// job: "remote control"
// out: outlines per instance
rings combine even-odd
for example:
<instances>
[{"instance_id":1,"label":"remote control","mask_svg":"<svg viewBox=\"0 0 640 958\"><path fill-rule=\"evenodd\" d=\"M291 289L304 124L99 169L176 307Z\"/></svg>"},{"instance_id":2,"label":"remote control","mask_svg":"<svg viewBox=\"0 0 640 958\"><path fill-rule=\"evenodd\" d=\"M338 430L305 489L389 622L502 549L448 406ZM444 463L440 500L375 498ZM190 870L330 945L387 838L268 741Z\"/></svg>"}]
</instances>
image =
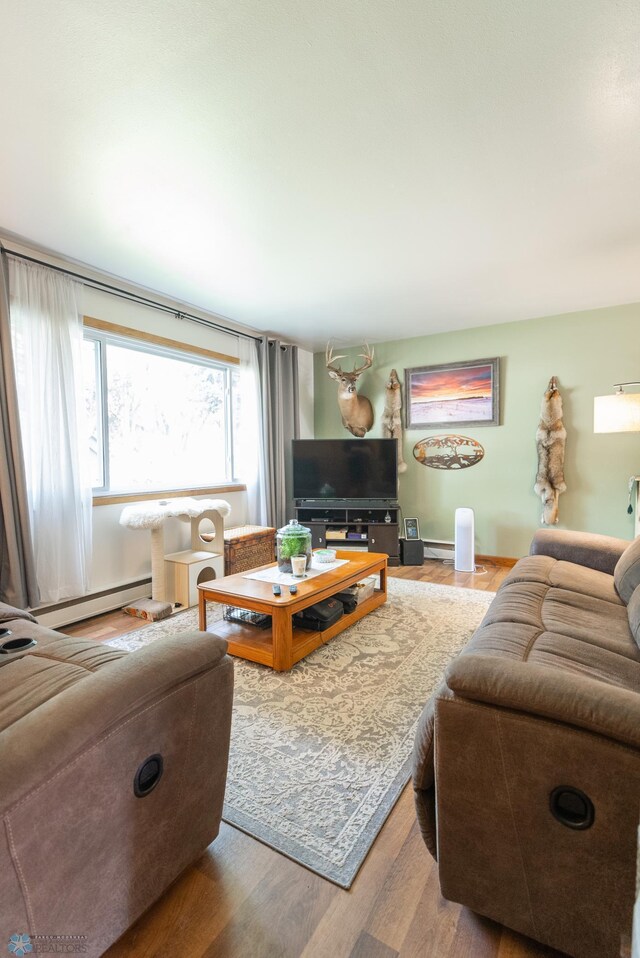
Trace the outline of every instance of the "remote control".
<instances>
[{"instance_id":1,"label":"remote control","mask_svg":"<svg viewBox=\"0 0 640 958\"><path fill-rule=\"evenodd\" d=\"M289 586L289 590L292 595L297 593L298 589L297 590L297 585L293 584Z\"/></svg>"},{"instance_id":2,"label":"remote control","mask_svg":"<svg viewBox=\"0 0 640 958\"><path fill-rule=\"evenodd\" d=\"M273 587L273 592L274 596L280 596L281 594L281 586L278 584L274 584Z\"/></svg>"}]
</instances>

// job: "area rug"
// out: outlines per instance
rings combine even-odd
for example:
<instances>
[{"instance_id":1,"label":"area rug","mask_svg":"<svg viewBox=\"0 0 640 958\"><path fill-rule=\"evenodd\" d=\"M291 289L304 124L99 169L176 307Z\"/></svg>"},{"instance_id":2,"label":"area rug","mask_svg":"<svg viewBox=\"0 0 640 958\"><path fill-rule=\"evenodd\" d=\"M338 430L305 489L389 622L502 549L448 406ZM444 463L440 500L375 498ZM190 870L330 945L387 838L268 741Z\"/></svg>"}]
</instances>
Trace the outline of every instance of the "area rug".
<instances>
[{"instance_id":1,"label":"area rug","mask_svg":"<svg viewBox=\"0 0 640 958\"><path fill-rule=\"evenodd\" d=\"M308 656L288 673L280 673L236 658L233 727L223 819L345 889L349 888L379 831L409 779L414 732L423 706L449 662L470 638L494 595L490 593L388 578L388 602ZM116 647L133 650L164 635L197 629L197 610L192 609L109 642Z\"/></svg>"}]
</instances>

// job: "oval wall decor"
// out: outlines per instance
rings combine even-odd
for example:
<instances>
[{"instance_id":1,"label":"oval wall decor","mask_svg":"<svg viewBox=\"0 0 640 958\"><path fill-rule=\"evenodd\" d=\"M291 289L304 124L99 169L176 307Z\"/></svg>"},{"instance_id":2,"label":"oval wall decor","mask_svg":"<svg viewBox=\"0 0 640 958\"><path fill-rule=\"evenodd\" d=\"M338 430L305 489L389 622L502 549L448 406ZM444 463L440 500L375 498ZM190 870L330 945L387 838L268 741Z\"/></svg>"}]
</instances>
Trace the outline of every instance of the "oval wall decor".
<instances>
[{"instance_id":1,"label":"oval wall decor","mask_svg":"<svg viewBox=\"0 0 640 958\"><path fill-rule=\"evenodd\" d=\"M450 434L432 436L419 441L414 446L413 453L416 460L427 467L439 469L461 469L470 467L480 462L484 456L484 449L480 443L471 438L459 435Z\"/></svg>"}]
</instances>

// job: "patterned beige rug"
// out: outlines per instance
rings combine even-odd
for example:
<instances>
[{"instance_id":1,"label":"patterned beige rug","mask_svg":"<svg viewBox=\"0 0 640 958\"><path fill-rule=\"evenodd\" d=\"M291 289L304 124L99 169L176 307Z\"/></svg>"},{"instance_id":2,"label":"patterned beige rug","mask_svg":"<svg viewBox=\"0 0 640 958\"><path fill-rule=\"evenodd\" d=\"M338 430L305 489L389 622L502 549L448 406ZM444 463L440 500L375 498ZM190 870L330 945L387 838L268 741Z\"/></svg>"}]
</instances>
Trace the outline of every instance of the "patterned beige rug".
<instances>
[{"instance_id":1,"label":"patterned beige rug","mask_svg":"<svg viewBox=\"0 0 640 958\"><path fill-rule=\"evenodd\" d=\"M234 716L224 816L225 820L342 887L350 887L370 847L409 778L415 726L423 706L449 662L474 632L494 594L389 578L389 601L296 665L290 673L280 673L236 658ZM192 609L112 641L111 645L132 650L166 634L197 629L197 610Z\"/></svg>"}]
</instances>

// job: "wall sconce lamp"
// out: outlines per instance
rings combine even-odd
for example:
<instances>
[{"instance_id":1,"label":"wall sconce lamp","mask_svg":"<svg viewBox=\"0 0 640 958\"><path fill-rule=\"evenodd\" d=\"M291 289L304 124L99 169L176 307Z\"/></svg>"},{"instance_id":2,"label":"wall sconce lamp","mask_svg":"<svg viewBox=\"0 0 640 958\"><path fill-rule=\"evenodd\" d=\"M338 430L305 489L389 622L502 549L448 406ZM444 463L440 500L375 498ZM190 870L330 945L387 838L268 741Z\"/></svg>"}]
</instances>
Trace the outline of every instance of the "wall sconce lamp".
<instances>
[{"instance_id":1,"label":"wall sconce lamp","mask_svg":"<svg viewBox=\"0 0 640 958\"><path fill-rule=\"evenodd\" d=\"M613 395L599 396L594 398L594 433L633 432L640 431L640 393L624 393L623 386L639 386L640 382L628 382L624 383L614 384L616 391Z\"/></svg>"}]
</instances>

